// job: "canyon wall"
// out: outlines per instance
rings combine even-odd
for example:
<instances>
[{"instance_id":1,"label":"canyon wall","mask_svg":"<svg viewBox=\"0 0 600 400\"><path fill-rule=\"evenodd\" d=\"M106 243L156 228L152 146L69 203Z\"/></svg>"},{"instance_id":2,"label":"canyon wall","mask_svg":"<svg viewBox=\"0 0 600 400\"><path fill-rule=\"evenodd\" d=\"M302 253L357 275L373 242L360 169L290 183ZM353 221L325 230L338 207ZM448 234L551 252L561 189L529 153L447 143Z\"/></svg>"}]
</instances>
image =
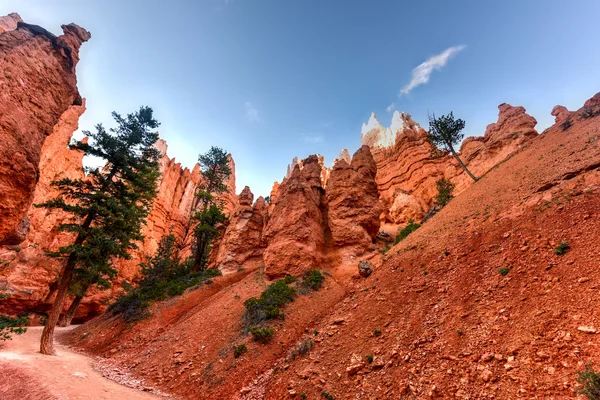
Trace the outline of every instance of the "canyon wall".
<instances>
[{"instance_id":1,"label":"canyon wall","mask_svg":"<svg viewBox=\"0 0 600 400\"><path fill-rule=\"evenodd\" d=\"M427 132L407 114L396 111L393 115L390 127L384 127L373 113L367 123L363 124L361 138L363 144L370 146L377 166L376 180L384 210L381 217L383 223L404 224L411 220L420 221L429 209L437 192L436 181L444 177L457 185L453 194L457 195L473 183L453 157L447 154L437 158L431 158L431 145L427 140ZM460 157L474 174L480 176L518 150L528 141L538 134L535 130L536 120L525 112L524 108L501 104L499 108L498 122L489 125L483 137L469 137L464 140L459 153Z\"/></svg>"},{"instance_id":2,"label":"canyon wall","mask_svg":"<svg viewBox=\"0 0 600 400\"><path fill-rule=\"evenodd\" d=\"M40 175L39 165L42 147L63 113L72 105L79 106L83 104L77 88L75 71L80 46L91 37L89 32L74 24L62 26L64 34L57 37L40 27L23 23L17 13L0 20L0 64L2 68L0 77L0 169L0 244L18 244L25 239L28 229L27 211L32 202L34 191Z\"/></svg>"}]
</instances>

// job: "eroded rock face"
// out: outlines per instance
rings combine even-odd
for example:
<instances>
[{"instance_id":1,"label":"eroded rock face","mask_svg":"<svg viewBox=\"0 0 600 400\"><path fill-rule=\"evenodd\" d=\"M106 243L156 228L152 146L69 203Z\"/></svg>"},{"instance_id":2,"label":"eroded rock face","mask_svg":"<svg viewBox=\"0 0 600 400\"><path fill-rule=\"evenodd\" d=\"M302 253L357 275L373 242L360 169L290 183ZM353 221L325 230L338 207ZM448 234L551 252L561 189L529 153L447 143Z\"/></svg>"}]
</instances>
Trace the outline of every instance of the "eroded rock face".
<instances>
[{"instance_id":1,"label":"eroded rock face","mask_svg":"<svg viewBox=\"0 0 600 400\"><path fill-rule=\"evenodd\" d=\"M278 198L271 215L264 235L268 245L264 252L265 272L271 278L287 275L299 275L311 269L319 268L323 261L323 248L325 244L325 229L327 222L323 215L324 199L324 192L321 182L322 169L318 157L313 155L302 161L302 168L297 164L288 178L283 181L278 191Z\"/></svg>"},{"instance_id":2,"label":"eroded rock face","mask_svg":"<svg viewBox=\"0 0 600 400\"><path fill-rule=\"evenodd\" d=\"M383 210L379 200L379 193L375 179L377 168L368 146L364 145L353 155L350 165L343 159L338 160L331 171L326 189L326 196L328 208L328 223L335 246L356 246L365 250L371 245L379 230L380 224L380 216Z\"/></svg>"},{"instance_id":3,"label":"eroded rock face","mask_svg":"<svg viewBox=\"0 0 600 400\"><path fill-rule=\"evenodd\" d=\"M251 258L262 258L265 245L263 238L263 230L268 218L268 207L263 197L259 197L254 205L252 205L254 196L247 185L238 197L238 203L230 218L229 224L221 240L218 249L218 253L215 262L216 266L221 269L223 273L228 273L235 272L240 268Z\"/></svg>"},{"instance_id":4,"label":"eroded rock face","mask_svg":"<svg viewBox=\"0 0 600 400\"><path fill-rule=\"evenodd\" d=\"M89 33L75 24L62 26L64 34L57 37L39 27L19 22L20 18L15 13L0 22L0 64L2 68L0 81L0 169L0 244L16 244L23 236L23 220L32 201L35 187L40 175L39 166L42 147L63 113L72 105L82 105L82 100L77 89L75 72L80 45L91 37ZM11 30L17 21L17 29ZM21 233L16 231L20 223Z\"/></svg>"},{"instance_id":5,"label":"eroded rock face","mask_svg":"<svg viewBox=\"0 0 600 400\"><path fill-rule=\"evenodd\" d=\"M458 194L473 183L460 167L454 158L448 155L438 158L431 158L431 146L427 141L427 132L422 128L407 114L395 111L389 128L384 127L373 113L368 123L364 124L361 135L362 143L370 146L377 166L376 180L383 205L382 222L397 224L405 224L411 219L418 221L427 213L437 192L436 181L442 178L450 179L456 186L454 194ZM470 137L464 140L460 150L460 157L475 175L481 175L519 149L528 141L538 134L535 130L536 120L525 112L524 108L501 104L499 108L498 122L488 125L484 137Z\"/></svg>"},{"instance_id":6,"label":"eroded rock face","mask_svg":"<svg viewBox=\"0 0 600 400\"><path fill-rule=\"evenodd\" d=\"M1 261L7 264L0 272L0 291L12 295L0 303L0 312L16 313L31 310L43 312L50 308L52 287L62 267L60 261L46 256L44 252L56 250L61 246L69 244L74 238L72 234L58 231L57 226L61 223L66 222L70 216L59 210L30 207L27 212L26 219L31 226L19 246L8 246L0 247ZM42 146L39 165L40 176L33 195L33 204L38 204L56 197L58 192L51 184L52 181L64 178L79 179L84 177L82 165L83 153L67 147L73 133L78 127L78 120L85 110L85 105L70 106L60 119ZM82 309L84 313L90 312L83 305Z\"/></svg>"},{"instance_id":7,"label":"eroded rock face","mask_svg":"<svg viewBox=\"0 0 600 400\"><path fill-rule=\"evenodd\" d=\"M0 34L5 32L14 30L16 29L19 22L23 22L19 14L15 13L12 13L6 16L0 17Z\"/></svg>"},{"instance_id":8,"label":"eroded rock face","mask_svg":"<svg viewBox=\"0 0 600 400\"><path fill-rule=\"evenodd\" d=\"M555 116L555 123L561 123L568 119L571 114L571 112L565 107L561 105L556 105L552 110L550 115Z\"/></svg>"},{"instance_id":9,"label":"eroded rock face","mask_svg":"<svg viewBox=\"0 0 600 400\"><path fill-rule=\"evenodd\" d=\"M514 107L505 103L499 106L499 112L498 121L487 126L485 133L483 137L470 137L465 139L460 149L460 154L462 159L467 165L473 174L477 176L481 175L511 154L519 149L528 141L532 138L538 135L535 126L537 122L533 117L527 114L525 108L521 107Z\"/></svg>"}]
</instances>

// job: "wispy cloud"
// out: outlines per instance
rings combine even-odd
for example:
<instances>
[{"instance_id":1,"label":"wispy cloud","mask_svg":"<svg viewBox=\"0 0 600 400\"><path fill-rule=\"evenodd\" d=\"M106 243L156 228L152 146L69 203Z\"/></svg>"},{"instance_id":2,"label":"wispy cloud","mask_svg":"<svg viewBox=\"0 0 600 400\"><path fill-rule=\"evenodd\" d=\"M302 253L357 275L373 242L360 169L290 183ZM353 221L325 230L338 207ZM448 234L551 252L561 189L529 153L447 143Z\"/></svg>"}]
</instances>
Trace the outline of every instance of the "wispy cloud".
<instances>
[{"instance_id":1,"label":"wispy cloud","mask_svg":"<svg viewBox=\"0 0 600 400\"><path fill-rule=\"evenodd\" d=\"M247 120L251 121L252 122L259 122L260 120L259 114L257 108L253 106L253 104L252 103L247 101L245 104L246 112L245 116Z\"/></svg>"},{"instance_id":2,"label":"wispy cloud","mask_svg":"<svg viewBox=\"0 0 600 400\"><path fill-rule=\"evenodd\" d=\"M389 112L391 112L395 110L396 109L396 105L394 102L390 104L390 105L386 107L386 111Z\"/></svg>"},{"instance_id":3,"label":"wispy cloud","mask_svg":"<svg viewBox=\"0 0 600 400\"><path fill-rule=\"evenodd\" d=\"M464 45L450 47L441 53L433 56L412 70L412 80L400 90L400 96L409 94L416 87L428 82L433 71L439 70L446 65L450 58L451 58L467 47Z\"/></svg>"},{"instance_id":4,"label":"wispy cloud","mask_svg":"<svg viewBox=\"0 0 600 400\"><path fill-rule=\"evenodd\" d=\"M325 141L324 137L320 135L303 135L302 138L305 143L312 143L310 144L322 143Z\"/></svg>"}]
</instances>

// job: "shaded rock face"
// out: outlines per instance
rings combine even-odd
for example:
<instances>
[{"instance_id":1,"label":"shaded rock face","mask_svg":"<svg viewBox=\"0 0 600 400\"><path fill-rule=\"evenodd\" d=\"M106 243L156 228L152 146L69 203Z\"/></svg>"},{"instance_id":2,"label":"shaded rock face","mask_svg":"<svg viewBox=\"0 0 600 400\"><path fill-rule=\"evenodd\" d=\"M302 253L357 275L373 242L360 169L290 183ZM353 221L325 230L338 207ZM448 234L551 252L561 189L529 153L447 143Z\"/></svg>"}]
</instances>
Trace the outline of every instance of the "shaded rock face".
<instances>
[{"instance_id":1,"label":"shaded rock face","mask_svg":"<svg viewBox=\"0 0 600 400\"><path fill-rule=\"evenodd\" d=\"M23 220L32 201L35 187L40 175L39 166L42 147L63 113L72 105L82 105L82 100L77 90L75 68L79 59L78 54L81 44L90 38L90 33L74 24L62 26L64 35L57 37L39 27L23 23L15 13L8 17L4 17L0 23L0 63L2 70L0 79L0 163L0 244L16 244L25 237L23 229L26 225Z\"/></svg>"},{"instance_id":2,"label":"shaded rock face","mask_svg":"<svg viewBox=\"0 0 600 400\"><path fill-rule=\"evenodd\" d=\"M62 211L31 207L27 210L26 219L31 226L20 246L0 246L1 262L6 263L0 273L0 292L10 293L10 297L0 302L0 313L5 312L16 313L30 310L42 312L47 311L50 307L51 288L63 265L58 260L46 257L45 252L55 250L70 243L74 238L72 234L58 231L56 227L70 217ZM83 153L67 147L73 133L78 127L78 120L85 110L85 105L71 106L63 114L42 146L39 165L40 175L33 194L32 204L38 204L56 197L58 191L51 185L52 181L64 178L81 179L84 175L82 165ZM90 312L83 305L82 309L84 313Z\"/></svg>"},{"instance_id":3,"label":"shaded rock face","mask_svg":"<svg viewBox=\"0 0 600 400\"><path fill-rule=\"evenodd\" d=\"M190 222L190 216L196 205L195 191L202 179L200 169L197 164L191 171L167 156L167 143L161 139L155 145L161 151L160 167L161 175L156 197L153 202L151 211L142 230L145 239L143 245L134 253L132 260L116 260L115 264L119 273L118 280L133 280L139 272L139 262L147 255L151 255L155 252L162 237L171 232L182 242L181 257L188 257L192 241L192 226Z\"/></svg>"},{"instance_id":4,"label":"shaded rock face","mask_svg":"<svg viewBox=\"0 0 600 400\"><path fill-rule=\"evenodd\" d=\"M277 201L274 207L264 234L265 239L268 244L264 252L265 272L271 278L287 275L299 275L308 270L318 268L323 262L323 249L325 245L325 228L327 224L327 218L323 216L324 202L324 190L321 183L321 165L318 157L313 155L302 161L302 168L297 164L288 178L284 180L279 188Z\"/></svg>"},{"instance_id":5,"label":"shaded rock face","mask_svg":"<svg viewBox=\"0 0 600 400\"><path fill-rule=\"evenodd\" d=\"M368 146L364 145L353 155L350 165L342 158L336 162L329 177L326 189L326 196L328 208L328 223L335 246L342 246L355 245L364 249L368 248L379 231L380 223L379 217L383 210L382 206L379 201L379 193L375 179L377 168Z\"/></svg>"},{"instance_id":6,"label":"shaded rock face","mask_svg":"<svg viewBox=\"0 0 600 400\"><path fill-rule=\"evenodd\" d=\"M427 132L422 128L407 114L395 111L389 128L384 127L373 113L368 123L364 124L361 135L362 143L370 146L377 168L376 180L384 210L381 216L383 222L395 224L405 224L411 219L418 221L427 213L437 192L436 181L442 178L450 179L456 186L454 193L456 195L472 184L472 180L465 174L454 158L448 155L438 158L431 158L431 146L427 141ZM460 157L475 175L481 175L519 149L538 134L535 130L536 120L525 112L525 108L502 104L499 108L498 121L488 126L483 137L470 137L465 139L460 149Z\"/></svg>"},{"instance_id":7,"label":"shaded rock face","mask_svg":"<svg viewBox=\"0 0 600 400\"><path fill-rule=\"evenodd\" d=\"M229 219L229 224L219 244L215 265L225 273L235 272L240 268L249 260L253 258L260 260L262 257L265 245L263 238L263 231L268 219L268 206L263 197L259 197L254 205L252 205L254 196L247 185L238 197L238 203Z\"/></svg>"}]
</instances>

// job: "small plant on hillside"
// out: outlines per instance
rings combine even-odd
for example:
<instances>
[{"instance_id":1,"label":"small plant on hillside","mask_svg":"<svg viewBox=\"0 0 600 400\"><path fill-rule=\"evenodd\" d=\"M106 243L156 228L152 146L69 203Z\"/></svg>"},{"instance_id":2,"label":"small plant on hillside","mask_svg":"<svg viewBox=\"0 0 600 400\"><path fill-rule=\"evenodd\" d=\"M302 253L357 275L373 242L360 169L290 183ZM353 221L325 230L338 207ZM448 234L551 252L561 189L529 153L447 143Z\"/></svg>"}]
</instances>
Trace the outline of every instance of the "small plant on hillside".
<instances>
[{"instance_id":1,"label":"small plant on hillside","mask_svg":"<svg viewBox=\"0 0 600 400\"><path fill-rule=\"evenodd\" d=\"M600 115L600 105L595 105L588 107L584 107L580 114L581 118L584 119L592 118L598 115Z\"/></svg>"},{"instance_id":2,"label":"small plant on hillside","mask_svg":"<svg viewBox=\"0 0 600 400\"><path fill-rule=\"evenodd\" d=\"M499 274L503 276L506 276L509 272L509 268L503 267L499 269Z\"/></svg>"},{"instance_id":3,"label":"small plant on hillside","mask_svg":"<svg viewBox=\"0 0 600 400\"><path fill-rule=\"evenodd\" d=\"M274 333L275 335L275 331L274 329L269 327L261 328L254 326L249 329L249 331L252 335L254 340L260 343L264 344L268 343L272 340Z\"/></svg>"},{"instance_id":4,"label":"small plant on hillside","mask_svg":"<svg viewBox=\"0 0 600 400\"><path fill-rule=\"evenodd\" d=\"M454 196L452 195L455 186L452 182L444 178L440 178L436 183L438 193L435 197L434 204L441 209L442 208L447 205Z\"/></svg>"},{"instance_id":5,"label":"small plant on hillside","mask_svg":"<svg viewBox=\"0 0 600 400\"><path fill-rule=\"evenodd\" d=\"M300 393L300 399L302 400L306 400L307 398L307 397L306 393Z\"/></svg>"},{"instance_id":6,"label":"small plant on hillside","mask_svg":"<svg viewBox=\"0 0 600 400\"><path fill-rule=\"evenodd\" d=\"M288 357L290 360L294 360L299 357L308 354L314 347L314 343L312 339L307 338L307 339L302 340L294 349L292 349Z\"/></svg>"},{"instance_id":7,"label":"small plant on hillside","mask_svg":"<svg viewBox=\"0 0 600 400\"><path fill-rule=\"evenodd\" d=\"M283 318L280 308L284 305L293 301L297 294L295 289L289 286L290 280L282 279L268 286L259 298L250 298L243 303L246 308L244 319L247 326L256 326L268 320L274 319Z\"/></svg>"},{"instance_id":8,"label":"small plant on hillside","mask_svg":"<svg viewBox=\"0 0 600 400\"><path fill-rule=\"evenodd\" d=\"M369 354L366 357L365 356L366 360L369 364L373 362L374 358L373 355Z\"/></svg>"},{"instance_id":9,"label":"small plant on hillside","mask_svg":"<svg viewBox=\"0 0 600 400\"><path fill-rule=\"evenodd\" d=\"M11 340L13 334L19 335L25 333L28 329L24 327L29 323L29 318L25 316L15 317L17 318L12 318L6 315L0 315L0 341Z\"/></svg>"},{"instance_id":10,"label":"small plant on hillside","mask_svg":"<svg viewBox=\"0 0 600 400\"><path fill-rule=\"evenodd\" d=\"M245 344L241 344L237 346L235 346L234 351L234 358L238 358L243 354L247 352L247 348Z\"/></svg>"},{"instance_id":11,"label":"small plant on hillside","mask_svg":"<svg viewBox=\"0 0 600 400\"><path fill-rule=\"evenodd\" d=\"M395 240L395 244L397 244L404 239L413 232L417 230L420 226L420 224L416 223L412 220L413 219L409 220L408 225L401 230L398 234Z\"/></svg>"},{"instance_id":12,"label":"small plant on hillside","mask_svg":"<svg viewBox=\"0 0 600 400\"><path fill-rule=\"evenodd\" d=\"M568 117L561 123L561 127L563 131L565 131L569 129L572 125L572 122L570 117Z\"/></svg>"},{"instance_id":13,"label":"small plant on hillside","mask_svg":"<svg viewBox=\"0 0 600 400\"><path fill-rule=\"evenodd\" d=\"M463 336L464 334L464 333L461 329L457 329L456 332L458 336Z\"/></svg>"},{"instance_id":14,"label":"small plant on hillside","mask_svg":"<svg viewBox=\"0 0 600 400\"><path fill-rule=\"evenodd\" d=\"M570 249L570 245L566 242L565 241L561 241L557 247L555 248L554 253L557 255L562 255L566 253L566 251Z\"/></svg>"},{"instance_id":15,"label":"small plant on hillside","mask_svg":"<svg viewBox=\"0 0 600 400\"><path fill-rule=\"evenodd\" d=\"M382 333L383 332L379 329L374 329L373 334L373 335L377 337L381 335Z\"/></svg>"},{"instance_id":16,"label":"small plant on hillside","mask_svg":"<svg viewBox=\"0 0 600 400\"><path fill-rule=\"evenodd\" d=\"M309 270L303 277L303 284L307 286L311 289L316 291L320 289L325 278L320 271L316 270Z\"/></svg>"},{"instance_id":17,"label":"small plant on hillside","mask_svg":"<svg viewBox=\"0 0 600 400\"><path fill-rule=\"evenodd\" d=\"M591 368L586 367L584 370L578 373L577 381L581 386L577 391L577 393L582 395L591 400L600 400L600 375Z\"/></svg>"},{"instance_id":18,"label":"small plant on hillside","mask_svg":"<svg viewBox=\"0 0 600 400\"><path fill-rule=\"evenodd\" d=\"M335 398L334 396L329 393L325 391L322 391L321 393L322 397L323 397L328 400L334 400Z\"/></svg>"}]
</instances>

